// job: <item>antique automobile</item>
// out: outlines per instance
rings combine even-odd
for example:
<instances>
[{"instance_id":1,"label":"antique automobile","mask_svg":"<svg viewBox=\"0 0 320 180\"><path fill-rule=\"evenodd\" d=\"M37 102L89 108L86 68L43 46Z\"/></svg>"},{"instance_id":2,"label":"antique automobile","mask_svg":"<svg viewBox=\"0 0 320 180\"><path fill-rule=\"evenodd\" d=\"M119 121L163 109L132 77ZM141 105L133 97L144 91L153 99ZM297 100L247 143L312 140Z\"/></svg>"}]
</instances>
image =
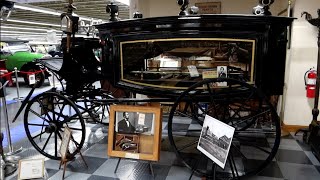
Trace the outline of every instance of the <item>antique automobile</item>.
<instances>
[{"instance_id":1,"label":"antique automobile","mask_svg":"<svg viewBox=\"0 0 320 180\"><path fill-rule=\"evenodd\" d=\"M8 71L14 71L15 66L18 70L19 70L23 72L36 72L40 70L41 70L41 67L34 61L39 58L52 57L49 55L31 52L31 48L30 47L27 43L29 41L25 41L11 38L1 38L1 44L0 59L6 59L6 67ZM45 72L40 72L36 74L36 78L39 82L37 86L40 87L43 83L45 79L48 74L44 71ZM29 81L28 74L22 74L21 72L21 76L23 77L26 84L29 85Z\"/></svg>"},{"instance_id":2,"label":"antique automobile","mask_svg":"<svg viewBox=\"0 0 320 180\"><path fill-rule=\"evenodd\" d=\"M77 31L78 17L71 16L74 7L70 1L67 12L62 15L62 23L68 26L62 30L68 35L62 42L63 55L63 62L59 65L48 60L41 63L61 79L66 81L66 85L61 92L56 89L37 95L28 102L28 98L23 103L19 112L26 106L24 117L24 123L27 136L35 149L45 156L54 159L60 159L58 152L58 144L65 127L72 129L75 137L69 148L70 154L75 155L83 145L86 131L83 114L88 113L95 117L93 112L100 108L108 111L109 104L118 104L144 102L173 102L169 113L164 116L168 119L167 131L168 143L184 165L197 174L208 177L228 178L238 176L245 176L258 173L272 161L278 149L280 141L280 123L279 118L273 106L269 101L270 95L279 95L283 94L285 58L286 54L286 31L294 18L268 16L211 14L203 15L187 15L181 12L181 16L159 17L128 20L117 20L117 10L114 4L108 5L107 11L111 13L111 21L103 24L96 25L100 38L83 38L74 36ZM223 169L217 168L212 160L197 150L197 146L206 114L232 126L235 130L227 162L227 168ZM109 89L96 89L92 84L97 81L108 81L109 85L120 89L151 96L145 99L115 98ZM218 77L218 71L223 67L226 78ZM102 50L101 57L97 58L94 51L98 49ZM191 126L177 126L181 121L186 122ZM226 142L222 137L220 146L226 148ZM54 145L55 149L49 148L48 144Z\"/></svg>"}]
</instances>

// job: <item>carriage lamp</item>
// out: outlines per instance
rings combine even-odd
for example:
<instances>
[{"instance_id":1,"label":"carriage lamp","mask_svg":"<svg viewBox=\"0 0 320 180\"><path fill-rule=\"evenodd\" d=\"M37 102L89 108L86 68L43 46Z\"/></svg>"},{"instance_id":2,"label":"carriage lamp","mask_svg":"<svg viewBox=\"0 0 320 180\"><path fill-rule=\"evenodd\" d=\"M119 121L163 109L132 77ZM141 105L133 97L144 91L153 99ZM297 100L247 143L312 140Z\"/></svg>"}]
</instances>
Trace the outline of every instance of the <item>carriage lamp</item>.
<instances>
[{"instance_id":1,"label":"carriage lamp","mask_svg":"<svg viewBox=\"0 0 320 180\"><path fill-rule=\"evenodd\" d=\"M61 30L65 33L70 33L74 34L74 33L78 32L78 24L79 18L78 16L70 15L66 13L62 13L64 14L61 14Z\"/></svg>"},{"instance_id":2,"label":"carriage lamp","mask_svg":"<svg viewBox=\"0 0 320 180\"><path fill-rule=\"evenodd\" d=\"M2 1L0 4L0 20L6 21L10 16L14 6L14 3L9 1Z\"/></svg>"},{"instance_id":3,"label":"carriage lamp","mask_svg":"<svg viewBox=\"0 0 320 180\"><path fill-rule=\"evenodd\" d=\"M196 6L191 6L189 10L189 14L194 15L198 14L199 12L199 8Z\"/></svg>"},{"instance_id":4,"label":"carriage lamp","mask_svg":"<svg viewBox=\"0 0 320 180\"><path fill-rule=\"evenodd\" d=\"M253 14L256 15L265 16L272 15L270 11L269 10L270 5L274 3L274 0L259 0L259 2L258 0L259 4L253 8Z\"/></svg>"},{"instance_id":5,"label":"carriage lamp","mask_svg":"<svg viewBox=\"0 0 320 180\"><path fill-rule=\"evenodd\" d=\"M65 33L72 33L72 22L69 17L70 16L66 15L62 17L61 20L61 30Z\"/></svg>"},{"instance_id":6,"label":"carriage lamp","mask_svg":"<svg viewBox=\"0 0 320 180\"><path fill-rule=\"evenodd\" d=\"M177 0L177 4L181 6L180 10L181 10L179 14L181 16L189 15L188 14L186 10L187 9L189 4L189 0Z\"/></svg>"},{"instance_id":7,"label":"carriage lamp","mask_svg":"<svg viewBox=\"0 0 320 180\"><path fill-rule=\"evenodd\" d=\"M118 16L118 12L119 10L118 6L114 4L112 2L106 6L106 12L109 13L110 13L110 17L109 21L117 21L119 20Z\"/></svg>"}]
</instances>

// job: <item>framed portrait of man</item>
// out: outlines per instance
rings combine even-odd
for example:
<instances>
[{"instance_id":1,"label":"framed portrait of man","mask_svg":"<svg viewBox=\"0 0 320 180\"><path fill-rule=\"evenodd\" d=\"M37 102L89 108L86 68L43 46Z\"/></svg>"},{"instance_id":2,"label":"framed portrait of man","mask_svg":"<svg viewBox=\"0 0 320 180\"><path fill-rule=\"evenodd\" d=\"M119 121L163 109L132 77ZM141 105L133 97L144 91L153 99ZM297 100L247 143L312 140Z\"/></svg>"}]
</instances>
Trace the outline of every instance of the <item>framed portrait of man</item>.
<instances>
[{"instance_id":1,"label":"framed portrait of man","mask_svg":"<svg viewBox=\"0 0 320 180\"><path fill-rule=\"evenodd\" d=\"M159 107L131 106L127 105L112 105L110 108L110 116L108 136L108 156L126 158L148 160L155 161L159 160L160 145L161 131L161 108Z\"/></svg>"}]
</instances>

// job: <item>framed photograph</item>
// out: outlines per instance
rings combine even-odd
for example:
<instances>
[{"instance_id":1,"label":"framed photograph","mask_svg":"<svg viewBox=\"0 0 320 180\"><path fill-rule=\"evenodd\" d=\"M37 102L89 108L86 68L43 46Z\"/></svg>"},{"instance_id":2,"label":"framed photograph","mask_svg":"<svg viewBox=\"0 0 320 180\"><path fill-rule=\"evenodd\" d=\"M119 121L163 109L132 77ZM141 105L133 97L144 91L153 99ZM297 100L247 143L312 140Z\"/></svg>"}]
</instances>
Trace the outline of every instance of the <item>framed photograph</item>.
<instances>
[{"instance_id":1,"label":"framed photograph","mask_svg":"<svg viewBox=\"0 0 320 180\"><path fill-rule=\"evenodd\" d=\"M217 77L220 78L226 78L228 77L227 70L227 66L217 66ZM218 84L217 82L217 86L227 86L227 82L219 82Z\"/></svg>"},{"instance_id":2,"label":"framed photograph","mask_svg":"<svg viewBox=\"0 0 320 180\"><path fill-rule=\"evenodd\" d=\"M162 112L160 107L133 106L125 105L112 105L110 108L110 115L108 137L108 155L114 157L137 159L155 161L159 160L160 149L161 127L161 117Z\"/></svg>"},{"instance_id":3,"label":"framed photograph","mask_svg":"<svg viewBox=\"0 0 320 180\"><path fill-rule=\"evenodd\" d=\"M221 2L198 2L200 3L195 3L195 6L199 8L199 14L221 14Z\"/></svg>"},{"instance_id":4,"label":"framed photograph","mask_svg":"<svg viewBox=\"0 0 320 180\"><path fill-rule=\"evenodd\" d=\"M26 160L20 160L19 162L18 179L30 179L43 178L45 173L44 164L44 159L28 159Z\"/></svg>"},{"instance_id":5,"label":"framed photograph","mask_svg":"<svg viewBox=\"0 0 320 180\"><path fill-rule=\"evenodd\" d=\"M197 149L199 150L218 165L222 168L224 169L232 140L235 129L235 128L224 123L210 116L206 115L201 133L198 144Z\"/></svg>"}]
</instances>

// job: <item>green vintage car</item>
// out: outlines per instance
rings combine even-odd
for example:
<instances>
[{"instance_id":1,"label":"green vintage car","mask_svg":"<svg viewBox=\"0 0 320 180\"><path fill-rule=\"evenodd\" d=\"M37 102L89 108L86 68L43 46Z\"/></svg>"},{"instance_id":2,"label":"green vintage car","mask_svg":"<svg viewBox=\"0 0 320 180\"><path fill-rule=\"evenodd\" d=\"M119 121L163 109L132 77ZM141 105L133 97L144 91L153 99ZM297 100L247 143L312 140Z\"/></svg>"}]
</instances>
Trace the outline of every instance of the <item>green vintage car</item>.
<instances>
[{"instance_id":1,"label":"green vintage car","mask_svg":"<svg viewBox=\"0 0 320 180\"><path fill-rule=\"evenodd\" d=\"M25 44L29 41L24 41L15 39L7 38L6 39L2 38L1 37L1 42L0 59L5 59L6 61L6 67L8 71L14 71L15 66L19 71L23 72L18 74L23 77L25 82L25 83L29 85L29 79L27 74L23 73L24 72L36 72L42 69L41 68L35 61L33 60L46 57L51 57L48 55L36 53L32 53L31 50L30 46L27 44ZM46 72L41 72L36 74L36 79L38 82L38 88L42 85L44 81L46 76Z\"/></svg>"}]
</instances>

